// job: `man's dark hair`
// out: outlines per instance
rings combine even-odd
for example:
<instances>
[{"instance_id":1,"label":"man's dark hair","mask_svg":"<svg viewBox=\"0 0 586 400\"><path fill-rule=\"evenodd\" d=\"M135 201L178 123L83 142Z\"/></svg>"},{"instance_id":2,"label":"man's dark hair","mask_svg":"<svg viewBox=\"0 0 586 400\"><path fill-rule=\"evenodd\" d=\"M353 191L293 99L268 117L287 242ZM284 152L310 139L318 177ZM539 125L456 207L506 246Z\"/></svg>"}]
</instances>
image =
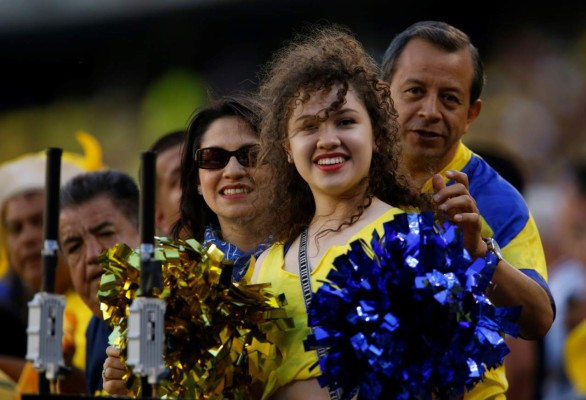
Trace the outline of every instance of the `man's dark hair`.
<instances>
[{"instance_id":1,"label":"man's dark hair","mask_svg":"<svg viewBox=\"0 0 586 400\"><path fill-rule=\"evenodd\" d=\"M468 49L472 58L474 72L471 84L470 103L474 103L481 95L486 80L483 63L478 50L471 42L470 37L465 33L451 25L440 21L422 21L413 24L400 33L392 40L384 54L382 62L382 78L386 81L390 83L393 75L394 75L398 60L407 44L412 40L419 38L430 43L435 46L448 52L454 52L464 49Z\"/></svg>"},{"instance_id":2,"label":"man's dark hair","mask_svg":"<svg viewBox=\"0 0 586 400\"><path fill-rule=\"evenodd\" d=\"M165 134L157 139L151 146L148 151L159 153L163 152L168 149L178 145L182 144L185 138L185 130L176 130Z\"/></svg>"},{"instance_id":3,"label":"man's dark hair","mask_svg":"<svg viewBox=\"0 0 586 400\"><path fill-rule=\"evenodd\" d=\"M169 149L178 145L182 145L185 139L186 135L185 130L178 130L176 131L172 131L160 137L152 144L148 150L150 152L161 153ZM142 164L139 168L138 175L139 179L142 179Z\"/></svg>"},{"instance_id":4,"label":"man's dark hair","mask_svg":"<svg viewBox=\"0 0 586 400\"><path fill-rule=\"evenodd\" d=\"M139 220L138 216L139 204L139 189L133 178L129 175L123 172L111 169L84 173L76 176L67 182L60 190L60 206L61 210L82 205L98 197L105 196L110 199L114 206L121 211L124 216L138 229Z\"/></svg>"}]
</instances>

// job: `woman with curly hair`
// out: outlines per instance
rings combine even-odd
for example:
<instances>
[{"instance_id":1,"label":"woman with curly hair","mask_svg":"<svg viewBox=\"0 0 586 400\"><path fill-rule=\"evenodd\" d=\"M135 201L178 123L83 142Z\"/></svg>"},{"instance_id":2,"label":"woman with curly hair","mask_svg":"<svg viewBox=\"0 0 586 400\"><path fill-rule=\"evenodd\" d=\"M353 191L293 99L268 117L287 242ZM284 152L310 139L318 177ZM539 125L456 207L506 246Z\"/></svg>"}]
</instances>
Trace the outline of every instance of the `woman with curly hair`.
<instances>
[{"instance_id":1,"label":"woman with curly hair","mask_svg":"<svg viewBox=\"0 0 586 400\"><path fill-rule=\"evenodd\" d=\"M429 209L431 203L415 194L397 172L399 153L396 116L388 85L378 79L378 65L351 34L342 28L331 26L317 29L310 35L298 37L277 53L264 72L260 95L267 105L261 132L261 158L271 166L273 172L264 189L270 206L261 226L268 228L265 234L273 236L275 244L262 255L256 264L253 281L270 282L275 293L286 293L288 314L295 320L295 330L275 333L273 339L283 354L283 363L269 373L263 399L326 399L336 395L319 386L320 367L311 368L319 360L316 351L305 351L303 342L309 332L301 282L299 252L305 250L312 289L316 289L331 270L334 258L347 250L347 243L360 238L370 241L373 232L404 211L396 207ZM270 216L279 215L279 224L271 223Z\"/></svg>"}]
</instances>

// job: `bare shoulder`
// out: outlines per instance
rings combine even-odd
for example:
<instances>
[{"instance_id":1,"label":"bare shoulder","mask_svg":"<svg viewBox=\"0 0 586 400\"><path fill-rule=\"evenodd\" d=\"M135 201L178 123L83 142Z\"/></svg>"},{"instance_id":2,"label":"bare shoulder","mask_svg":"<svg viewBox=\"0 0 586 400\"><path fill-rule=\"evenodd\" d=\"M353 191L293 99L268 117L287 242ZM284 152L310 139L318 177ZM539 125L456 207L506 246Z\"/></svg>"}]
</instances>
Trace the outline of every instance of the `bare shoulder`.
<instances>
[{"instance_id":1,"label":"bare shoulder","mask_svg":"<svg viewBox=\"0 0 586 400\"><path fill-rule=\"evenodd\" d=\"M373 198L371 205L367 208L362 218L361 217L362 223L360 227L361 228L375 221L388 211L396 208L377 198Z\"/></svg>"},{"instance_id":2,"label":"bare shoulder","mask_svg":"<svg viewBox=\"0 0 586 400\"><path fill-rule=\"evenodd\" d=\"M266 258L269 249L265 249L256 259L253 256L250 263L249 268L253 270L251 281L252 284L258 283L258 277L260 269L260 267Z\"/></svg>"}]
</instances>

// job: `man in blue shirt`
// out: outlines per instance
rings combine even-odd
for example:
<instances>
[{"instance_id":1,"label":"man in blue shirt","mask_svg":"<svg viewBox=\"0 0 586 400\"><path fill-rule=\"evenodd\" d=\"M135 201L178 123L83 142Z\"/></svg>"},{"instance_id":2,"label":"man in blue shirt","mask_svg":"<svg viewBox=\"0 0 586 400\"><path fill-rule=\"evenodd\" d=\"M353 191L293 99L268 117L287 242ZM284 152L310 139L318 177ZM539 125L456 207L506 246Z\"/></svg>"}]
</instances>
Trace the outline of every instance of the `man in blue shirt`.
<instances>
[{"instance_id":1,"label":"man in blue shirt","mask_svg":"<svg viewBox=\"0 0 586 400\"><path fill-rule=\"evenodd\" d=\"M139 247L140 241L138 228L139 190L132 177L122 172L111 170L105 170L78 175L62 187L60 195L61 208L59 226L59 240L61 251L69 268L74 287L93 314L86 331L86 387L90 395L100 394L102 387L102 372L111 329L103 319L97 294L102 274L102 267L98 262L99 254L119 243L124 243L133 248Z\"/></svg>"},{"instance_id":2,"label":"man in blue shirt","mask_svg":"<svg viewBox=\"0 0 586 400\"><path fill-rule=\"evenodd\" d=\"M461 227L480 214L483 240L477 242L477 252L472 256L484 256L488 250L496 254L498 263L489 295L490 300L497 306L522 306L519 321L521 337L532 340L543 338L552 324L555 314L555 305L547 283L547 269L541 240L534 220L521 194L486 162L463 144L462 139L480 113L482 107L481 94L485 79L483 65L477 49L463 31L441 21L422 21L414 24L395 36L386 50L382 64L383 79L389 83L394 105L397 111L402 143L402 166L416 189L424 193L433 193L439 208L446 212L446 216ZM467 394L464 399L504 399L508 386L503 366L485 373L483 381Z\"/></svg>"}]
</instances>

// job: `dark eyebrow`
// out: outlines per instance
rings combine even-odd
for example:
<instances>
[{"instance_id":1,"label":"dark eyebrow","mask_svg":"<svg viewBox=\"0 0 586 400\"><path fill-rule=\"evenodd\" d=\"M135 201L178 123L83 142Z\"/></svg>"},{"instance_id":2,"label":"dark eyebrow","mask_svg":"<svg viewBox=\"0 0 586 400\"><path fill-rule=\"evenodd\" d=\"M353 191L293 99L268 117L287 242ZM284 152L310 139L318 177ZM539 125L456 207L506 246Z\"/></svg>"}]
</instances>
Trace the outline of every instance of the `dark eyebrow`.
<instances>
[{"instance_id":1,"label":"dark eyebrow","mask_svg":"<svg viewBox=\"0 0 586 400\"><path fill-rule=\"evenodd\" d=\"M312 120L316 121L318 119L316 115L312 114L304 114L293 120L294 124L295 123L302 121L308 120Z\"/></svg>"},{"instance_id":2,"label":"dark eyebrow","mask_svg":"<svg viewBox=\"0 0 586 400\"><path fill-rule=\"evenodd\" d=\"M107 220L89 229L90 233L94 234L107 227L114 226L112 222ZM77 235L72 236L66 237L62 244L64 246L68 244L69 243L81 240L81 236Z\"/></svg>"},{"instance_id":3,"label":"dark eyebrow","mask_svg":"<svg viewBox=\"0 0 586 400\"><path fill-rule=\"evenodd\" d=\"M94 234L94 233L98 232L103 229L112 226L114 226L114 223L108 220L105 221L89 229L90 233Z\"/></svg>"},{"instance_id":4,"label":"dark eyebrow","mask_svg":"<svg viewBox=\"0 0 586 400\"><path fill-rule=\"evenodd\" d=\"M441 89L442 92L452 92L460 94L466 92L460 88L456 86L443 86ZM419 79L415 78L407 78L404 83L410 84L414 84L420 86L426 86L425 82Z\"/></svg>"},{"instance_id":5,"label":"dark eyebrow","mask_svg":"<svg viewBox=\"0 0 586 400\"><path fill-rule=\"evenodd\" d=\"M412 78L410 77L404 80L403 84L407 83L408 84L416 84L422 86L424 85L424 82L421 80L416 78Z\"/></svg>"},{"instance_id":6,"label":"dark eyebrow","mask_svg":"<svg viewBox=\"0 0 586 400\"><path fill-rule=\"evenodd\" d=\"M81 237L78 235L73 235L75 236L70 236L66 237L62 243L62 246L66 246L67 244L81 240Z\"/></svg>"},{"instance_id":7,"label":"dark eyebrow","mask_svg":"<svg viewBox=\"0 0 586 400\"><path fill-rule=\"evenodd\" d=\"M337 114L350 113L358 113L359 111L353 108L345 108L341 109L336 112Z\"/></svg>"},{"instance_id":8,"label":"dark eyebrow","mask_svg":"<svg viewBox=\"0 0 586 400\"><path fill-rule=\"evenodd\" d=\"M360 112L356 109L347 107L337 110L331 111L329 117L330 117L341 114L348 113L356 113ZM296 118L293 122L295 123L300 121L311 120L319 121L320 119L319 115L311 114L304 114ZM322 112L324 110L320 110L318 114Z\"/></svg>"}]
</instances>

